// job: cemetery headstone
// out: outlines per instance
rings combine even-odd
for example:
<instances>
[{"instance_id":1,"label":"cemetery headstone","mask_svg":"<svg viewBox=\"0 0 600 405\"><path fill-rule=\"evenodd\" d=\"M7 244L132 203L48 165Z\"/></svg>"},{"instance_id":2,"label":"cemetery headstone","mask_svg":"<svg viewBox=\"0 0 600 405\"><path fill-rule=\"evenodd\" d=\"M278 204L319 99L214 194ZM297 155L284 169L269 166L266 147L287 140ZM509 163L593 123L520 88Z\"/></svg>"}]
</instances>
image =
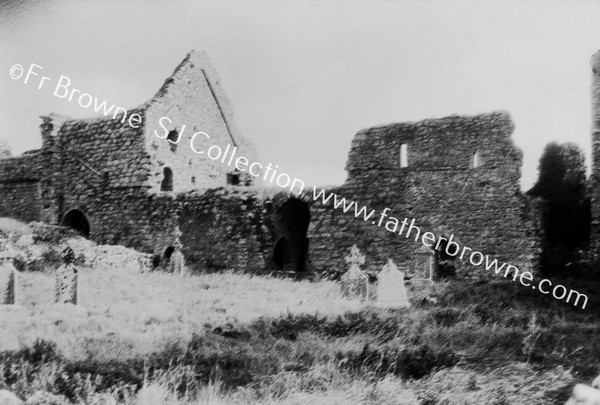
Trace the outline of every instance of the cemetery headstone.
<instances>
[{"instance_id":1,"label":"cemetery headstone","mask_svg":"<svg viewBox=\"0 0 600 405\"><path fill-rule=\"evenodd\" d=\"M341 293L345 298L353 300L367 300L369 297L369 288L368 277L361 271L359 266L365 263L365 258L356 246L353 246L349 255L344 259L349 263L350 267L348 271L344 274L342 276L340 280L341 284Z\"/></svg>"},{"instance_id":2,"label":"cemetery headstone","mask_svg":"<svg viewBox=\"0 0 600 405\"><path fill-rule=\"evenodd\" d=\"M17 305L18 283L18 275L19 273L12 263L15 256L15 253L12 249L9 243L7 243L0 252L0 305Z\"/></svg>"},{"instance_id":3,"label":"cemetery headstone","mask_svg":"<svg viewBox=\"0 0 600 405\"><path fill-rule=\"evenodd\" d=\"M404 273L396 267L392 260L390 258L387 263L383 268L378 277L377 305L390 308L396 308L409 307L410 305L407 296L404 280Z\"/></svg>"},{"instance_id":4,"label":"cemetery headstone","mask_svg":"<svg viewBox=\"0 0 600 405\"><path fill-rule=\"evenodd\" d=\"M178 274L182 277L186 276L187 272L185 264L184 256L181 250L182 246L180 242L176 242L174 248L175 248L171 256L170 261L170 271L174 274Z\"/></svg>"},{"instance_id":5,"label":"cemetery headstone","mask_svg":"<svg viewBox=\"0 0 600 405\"><path fill-rule=\"evenodd\" d=\"M73 264L75 257L74 253L71 248L67 247L61 254L63 265L59 267L56 272L55 302L62 304L70 304L77 305L79 299L78 276L78 269Z\"/></svg>"},{"instance_id":6,"label":"cemetery headstone","mask_svg":"<svg viewBox=\"0 0 600 405\"><path fill-rule=\"evenodd\" d=\"M412 279L421 280L428 280L429 282L433 282L433 272L435 265L435 253L432 249L422 245L415 253L414 268L412 274Z\"/></svg>"},{"instance_id":7,"label":"cemetery headstone","mask_svg":"<svg viewBox=\"0 0 600 405\"><path fill-rule=\"evenodd\" d=\"M5 305L17 305L18 278L18 272L10 260L0 260L0 304Z\"/></svg>"}]
</instances>

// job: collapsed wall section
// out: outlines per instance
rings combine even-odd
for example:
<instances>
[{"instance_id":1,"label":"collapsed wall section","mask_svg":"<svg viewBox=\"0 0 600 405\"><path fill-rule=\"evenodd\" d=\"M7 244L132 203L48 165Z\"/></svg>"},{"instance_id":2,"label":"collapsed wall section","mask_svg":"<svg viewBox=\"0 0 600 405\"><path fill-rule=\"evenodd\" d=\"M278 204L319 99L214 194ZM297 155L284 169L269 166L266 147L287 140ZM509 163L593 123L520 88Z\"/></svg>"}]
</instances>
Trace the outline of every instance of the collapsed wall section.
<instances>
[{"instance_id":1,"label":"collapsed wall section","mask_svg":"<svg viewBox=\"0 0 600 405\"><path fill-rule=\"evenodd\" d=\"M354 212L347 213L316 203L312 208L312 215L316 222L310 227L311 260L317 269L328 270L346 267L343 258L354 243L367 255L366 269L377 273L389 258L410 271L416 271L416 261L424 246L421 239L415 240L417 229L412 229L411 238L405 238L407 226L402 236L397 233L401 230L386 218L380 224L380 213L389 208L388 215L395 217L400 221L414 219L421 235L427 231L446 238L452 235L455 242L472 249L518 266L522 271L534 269L537 245L533 224L528 217L528 208L519 190L521 152L512 144L511 136L513 125L507 113L493 113L470 117L453 116L441 119L376 127L361 131L354 137L347 164L348 178L344 185L330 191L377 212L367 221L355 217ZM457 277L479 279L492 277L482 266L473 266L466 260L452 259L439 254L439 250L430 252L438 257L438 262L449 260ZM387 223L394 233L385 229Z\"/></svg>"}]
</instances>

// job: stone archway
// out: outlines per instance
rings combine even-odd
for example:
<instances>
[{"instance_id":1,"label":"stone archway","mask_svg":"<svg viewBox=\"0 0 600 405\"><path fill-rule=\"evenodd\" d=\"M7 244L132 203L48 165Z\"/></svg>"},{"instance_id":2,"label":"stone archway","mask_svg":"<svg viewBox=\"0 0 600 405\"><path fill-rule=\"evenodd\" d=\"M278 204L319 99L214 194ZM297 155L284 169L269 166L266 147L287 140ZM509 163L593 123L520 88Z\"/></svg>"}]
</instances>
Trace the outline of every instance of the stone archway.
<instances>
[{"instance_id":1,"label":"stone archway","mask_svg":"<svg viewBox=\"0 0 600 405\"><path fill-rule=\"evenodd\" d=\"M170 261L171 257L175 250L176 249L172 246L168 246L164 251L163 256L165 263L167 263Z\"/></svg>"},{"instance_id":2,"label":"stone archway","mask_svg":"<svg viewBox=\"0 0 600 405\"><path fill-rule=\"evenodd\" d=\"M310 211L307 203L299 198L293 197L287 198L282 196L276 205L277 206L273 218L275 239L276 241L273 251L273 260L276 268L280 270L293 271L301 273L306 271L306 264L308 253L308 242L307 233L310 221Z\"/></svg>"},{"instance_id":3,"label":"stone archway","mask_svg":"<svg viewBox=\"0 0 600 405\"><path fill-rule=\"evenodd\" d=\"M90 225L88 220L86 216L79 210L75 209L68 212L63 218L61 224L65 226L72 228L83 236L89 239L90 231Z\"/></svg>"}]
</instances>

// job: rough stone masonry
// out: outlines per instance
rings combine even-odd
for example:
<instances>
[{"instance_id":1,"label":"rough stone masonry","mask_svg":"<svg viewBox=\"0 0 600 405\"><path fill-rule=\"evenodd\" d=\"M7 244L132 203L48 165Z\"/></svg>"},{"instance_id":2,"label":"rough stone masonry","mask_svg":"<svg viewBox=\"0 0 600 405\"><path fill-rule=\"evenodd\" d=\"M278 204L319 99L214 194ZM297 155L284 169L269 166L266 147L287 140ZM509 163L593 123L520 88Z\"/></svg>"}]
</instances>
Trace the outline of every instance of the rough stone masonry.
<instances>
[{"instance_id":1,"label":"rough stone masonry","mask_svg":"<svg viewBox=\"0 0 600 405\"><path fill-rule=\"evenodd\" d=\"M220 86L218 76L204 53L191 51L151 100L127 112L141 115L143 124L138 129L118 118L71 119L53 114L41 117L42 148L16 157L0 154L0 215L28 221L39 221L70 226L96 242L128 246L153 255L153 267L165 267L179 242L188 267L198 272L230 269L261 274L278 270L298 274L344 269L343 257L354 243L366 254L365 270L377 271L390 259L413 272L421 243L398 237L352 216L314 202L309 198L265 188L259 179L191 151L190 142L194 132L202 131L210 135L210 143L224 149L230 144L249 160L258 160L253 144L241 136L235 125L232 110ZM510 139L514 127L508 113L496 112L474 116L457 116L369 128L359 132L353 139L346 167L348 177L344 185L328 190L380 211L387 207L398 217L413 217L422 229L454 237L462 244L532 271L537 261L537 236L528 203L519 190L521 154ZM458 278L486 278L492 276L456 260L453 267ZM158 123L161 117L169 117L167 131ZM437 261L444 261L443 253L434 252ZM155 136L165 133L164 139Z\"/></svg>"}]
</instances>

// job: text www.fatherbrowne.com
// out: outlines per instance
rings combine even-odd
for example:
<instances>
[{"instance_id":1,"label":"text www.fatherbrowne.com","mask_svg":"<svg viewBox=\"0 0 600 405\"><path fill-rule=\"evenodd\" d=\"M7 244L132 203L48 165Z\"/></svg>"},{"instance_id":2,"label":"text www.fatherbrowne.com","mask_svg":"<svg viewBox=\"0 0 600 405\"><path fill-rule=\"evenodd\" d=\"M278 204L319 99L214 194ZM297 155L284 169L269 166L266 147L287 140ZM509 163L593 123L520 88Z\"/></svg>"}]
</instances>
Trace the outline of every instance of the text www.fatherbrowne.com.
<instances>
[{"instance_id":1,"label":"text www.fatherbrowne.com","mask_svg":"<svg viewBox=\"0 0 600 405\"><path fill-rule=\"evenodd\" d=\"M497 275L501 274L506 278L510 278L514 281L519 281L522 285L539 291L543 294L551 294L556 300L563 300L577 307L580 302L582 310L587 306L588 296L559 284L555 286L549 279L543 279L538 282L534 282L534 275L528 271L521 271L515 266L505 262L501 263L497 260L465 246L461 247L454 239L454 234L447 238L437 236L431 232L421 233L420 228L415 225L415 220L406 218L401 221L389 214L390 209L386 208L380 213L365 206L360 206L354 201L349 200L334 193L326 193L325 190L313 187L313 201L321 201L323 205L332 205L334 209L341 210L367 222L369 221L374 225L380 227L384 226L387 231L409 238L414 236L416 242L420 240L426 246L440 251L440 246L445 247L445 253L450 256L457 257L462 261L466 260L475 266L485 266L485 270L492 271Z\"/></svg>"},{"instance_id":2,"label":"text www.fatherbrowne.com","mask_svg":"<svg viewBox=\"0 0 600 405\"><path fill-rule=\"evenodd\" d=\"M426 247L433 247L439 251L441 243L445 241L445 252L450 256L457 256L463 261L468 253L468 261L475 266L485 265L486 270L493 270L497 276L502 273L505 278L512 276L513 281L518 281L523 285L539 291L543 294L551 294L555 299L562 300L577 306L583 297L582 309L586 307L588 300L586 295L560 285L553 285L550 280L544 279L537 283L533 282L534 278L532 273L527 271L522 272L515 266L505 263L499 264L497 259L492 260L486 255L467 247L461 248L452 235L447 239L428 232L421 234L421 230L414 225L415 221L406 218L401 222L396 218L388 214L391 210L387 207L378 216L376 210L370 210L365 206L360 207L353 201L349 201L333 193L328 193L313 186L313 199L326 205L331 203L334 209L340 209L344 212L354 213L355 218L361 218L366 222L371 220L372 224L379 227L383 225L387 231L408 237L414 232L415 241L420 240ZM45 88L46 83L55 83L53 95L59 98L68 98L69 103L75 98L82 108L93 108L96 113L102 111L105 117L113 111L113 119L120 117L121 123L127 121L132 128L140 128L143 119L137 112L129 115L126 109L100 100L71 86L71 78L61 75L59 81L40 74L44 67L31 63L27 70L20 64L13 65L10 70L10 75L13 80L20 80L24 76L23 84L34 83L33 78L38 76L37 89ZM211 160L219 160L223 165L229 156L227 166L234 165L239 172L247 171L253 177L262 177L262 179L283 188L289 187L290 191L300 194L304 194L305 184L302 180L277 171L279 165L264 165L259 162L252 162L244 156L238 156L234 159L238 148L228 145L224 153L216 143L205 152ZM168 126L173 122L167 117L161 117L159 124L164 131L163 136L155 130L155 135L162 140L168 137ZM205 150L197 150L194 143L197 136L203 136L207 139L211 139L209 134L201 131L191 135L190 148L197 154L204 154ZM180 143L181 133L177 141L169 143Z\"/></svg>"}]
</instances>

